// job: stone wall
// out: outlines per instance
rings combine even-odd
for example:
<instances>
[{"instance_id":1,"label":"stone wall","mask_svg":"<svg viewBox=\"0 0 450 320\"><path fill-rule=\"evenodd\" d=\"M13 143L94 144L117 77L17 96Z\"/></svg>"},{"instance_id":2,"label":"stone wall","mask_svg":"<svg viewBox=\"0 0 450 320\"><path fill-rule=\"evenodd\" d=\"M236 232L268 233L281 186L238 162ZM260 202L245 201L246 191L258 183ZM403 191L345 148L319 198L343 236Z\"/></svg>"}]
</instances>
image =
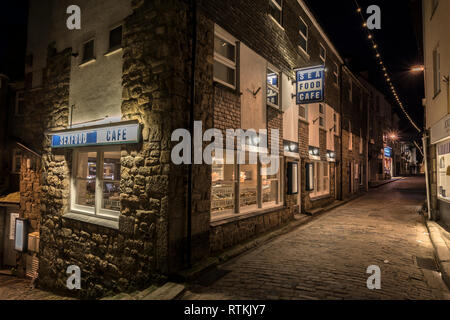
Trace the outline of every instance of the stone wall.
<instances>
[{"instance_id":1,"label":"stone wall","mask_svg":"<svg viewBox=\"0 0 450 320\"><path fill-rule=\"evenodd\" d=\"M31 233L39 231L41 208L40 203L41 181L42 170L41 167L41 159L35 156L24 156L22 159L20 175L20 211L21 217L29 220L31 229L28 231Z\"/></svg>"}]
</instances>

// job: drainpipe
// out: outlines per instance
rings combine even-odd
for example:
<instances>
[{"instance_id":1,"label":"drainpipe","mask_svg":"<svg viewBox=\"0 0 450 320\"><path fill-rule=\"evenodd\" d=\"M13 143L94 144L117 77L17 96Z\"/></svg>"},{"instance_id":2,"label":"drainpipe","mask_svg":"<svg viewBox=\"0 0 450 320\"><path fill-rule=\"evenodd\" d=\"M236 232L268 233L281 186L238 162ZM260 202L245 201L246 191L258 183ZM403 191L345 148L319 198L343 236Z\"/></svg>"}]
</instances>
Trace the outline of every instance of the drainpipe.
<instances>
[{"instance_id":1,"label":"drainpipe","mask_svg":"<svg viewBox=\"0 0 450 320\"><path fill-rule=\"evenodd\" d=\"M431 201L430 188L430 184L428 166L428 156L427 141L428 137L425 131L422 138L424 154L424 161L425 169L424 167L426 182L427 203L428 217L429 221L430 220L432 219L431 210Z\"/></svg>"},{"instance_id":2,"label":"drainpipe","mask_svg":"<svg viewBox=\"0 0 450 320\"><path fill-rule=\"evenodd\" d=\"M344 164L343 157L343 97L343 85L342 87L343 81L342 82L343 76L342 77L343 72L343 68L344 64L340 64L339 69L340 69L339 74L339 88L340 92L339 96L340 112L340 173L341 171L340 178L340 185L339 200L343 200L343 179L344 181L343 172L343 168Z\"/></svg>"},{"instance_id":3,"label":"drainpipe","mask_svg":"<svg viewBox=\"0 0 450 320\"><path fill-rule=\"evenodd\" d=\"M190 90L190 106L189 131L192 137L194 136L194 115L195 102L196 90L195 84L196 74L196 68L197 34L197 0L192 0L191 4L192 6L193 21L192 22L192 51L191 55L192 59L191 66L191 77L190 81L191 85ZM192 249L192 206L193 172L193 164L191 159L191 163L189 165L188 179L187 202L187 267L191 269L192 263L191 259ZM192 142L191 144L191 158L192 158L194 154L194 147Z\"/></svg>"}]
</instances>

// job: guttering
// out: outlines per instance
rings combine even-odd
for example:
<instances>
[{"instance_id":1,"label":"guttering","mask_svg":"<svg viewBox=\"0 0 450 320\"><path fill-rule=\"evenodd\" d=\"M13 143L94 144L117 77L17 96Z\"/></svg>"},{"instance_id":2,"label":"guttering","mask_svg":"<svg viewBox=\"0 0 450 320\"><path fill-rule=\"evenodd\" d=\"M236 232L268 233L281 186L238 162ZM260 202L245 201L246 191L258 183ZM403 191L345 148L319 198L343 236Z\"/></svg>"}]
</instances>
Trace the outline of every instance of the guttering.
<instances>
[{"instance_id":1,"label":"guttering","mask_svg":"<svg viewBox=\"0 0 450 320\"><path fill-rule=\"evenodd\" d=\"M340 116L340 168L340 189L339 196L338 200L343 200L343 178L344 180L343 173L343 165L344 167L343 160L343 88L342 84L343 80L343 70L344 64L340 64L339 69L339 94Z\"/></svg>"}]
</instances>

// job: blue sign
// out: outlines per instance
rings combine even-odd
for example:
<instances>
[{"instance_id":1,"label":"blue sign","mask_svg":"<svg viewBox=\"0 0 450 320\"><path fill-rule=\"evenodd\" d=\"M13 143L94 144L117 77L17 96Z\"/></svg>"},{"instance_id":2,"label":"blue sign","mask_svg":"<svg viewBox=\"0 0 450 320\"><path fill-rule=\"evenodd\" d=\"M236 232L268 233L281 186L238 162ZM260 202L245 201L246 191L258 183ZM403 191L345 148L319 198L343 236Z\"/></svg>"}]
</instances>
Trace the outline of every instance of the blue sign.
<instances>
[{"instance_id":1,"label":"blue sign","mask_svg":"<svg viewBox=\"0 0 450 320\"><path fill-rule=\"evenodd\" d=\"M307 104L320 102L324 101L325 66L320 66L298 69L296 71L296 104Z\"/></svg>"},{"instance_id":2,"label":"blue sign","mask_svg":"<svg viewBox=\"0 0 450 320\"><path fill-rule=\"evenodd\" d=\"M127 123L125 124L116 124L98 128L72 130L51 134L51 142L52 148L64 148L88 146L103 145L125 144L134 143L139 143L140 132L138 123Z\"/></svg>"},{"instance_id":3,"label":"blue sign","mask_svg":"<svg viewBox=\"0 0 450 320\"><path fill-rule=\"evenodd\" d=\"M384 148L384 151L385 157L390 158L392 157L392 148L388 147Z\"/></svg>"}]
</instances>

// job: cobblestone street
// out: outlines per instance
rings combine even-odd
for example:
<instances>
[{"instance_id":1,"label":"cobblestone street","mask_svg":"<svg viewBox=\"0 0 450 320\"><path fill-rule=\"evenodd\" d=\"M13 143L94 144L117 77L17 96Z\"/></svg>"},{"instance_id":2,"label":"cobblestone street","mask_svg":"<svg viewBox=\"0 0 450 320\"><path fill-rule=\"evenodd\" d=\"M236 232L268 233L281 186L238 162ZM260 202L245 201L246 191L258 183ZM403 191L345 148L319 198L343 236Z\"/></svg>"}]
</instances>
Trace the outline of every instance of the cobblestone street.
<instances>
[{"instance_id":1,"label":"cobblestone street","mask_svg":"<svg viewBox=\"0 0 450 320\"><path fill-rule=\"evenodd\" d=\"M424 178L407 178L373 190L368 194L343 206L326 213L313 221L258 248L227 262L209 275L210 283L201 280L189 287L183 299L227 299L231 298L256 299L448 299L450 296L433 262L433 247L422 219L417 212L425 198ZM369 265L378 265L381 269L381 290L369 290L365 284L370 275L365 272Z\"/></svg>"}]
</instances>

